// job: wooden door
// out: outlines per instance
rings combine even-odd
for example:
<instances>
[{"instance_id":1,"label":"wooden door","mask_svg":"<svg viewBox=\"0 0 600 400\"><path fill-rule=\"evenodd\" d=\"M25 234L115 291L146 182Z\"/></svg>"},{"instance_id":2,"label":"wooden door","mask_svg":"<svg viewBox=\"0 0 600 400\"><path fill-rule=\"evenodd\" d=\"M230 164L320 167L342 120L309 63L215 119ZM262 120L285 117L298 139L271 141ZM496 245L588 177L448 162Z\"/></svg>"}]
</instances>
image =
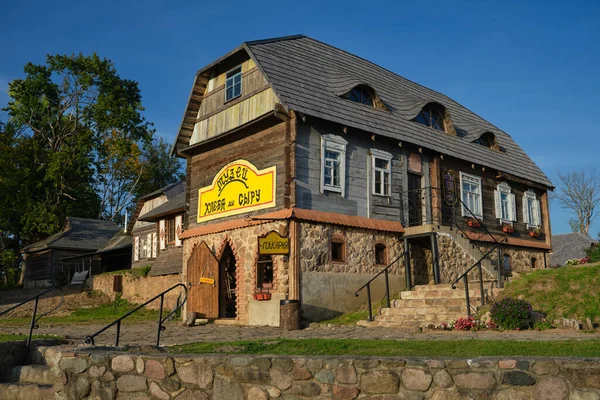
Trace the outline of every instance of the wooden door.
<instances>
[{"instance_id":1,"label":"wooden door","mask_svg":"<svg viewBox=\"0 0 600 400\"><path fill-rule=\"evenodd\" d=\"M407 173L408 183L408 196L409 222L409 226L417 226L422 225L422 203L421 176L413 173Z\"/></svg>"},{"instance_id":2,"label":"wooden door","mask_svg":"<svg viewBox=\"0 0 600 400\"><path fill-rule=\"evenodd\" d=\"M187 265L189 294L188 309L191 312L197 312L201 318L215 319L219 317L219 284L218 280L219 274L219 262L206 243L204 241L194 249ZM213 283L204 283L211 279L214 280Z\"/></svg>"}]
</instances>

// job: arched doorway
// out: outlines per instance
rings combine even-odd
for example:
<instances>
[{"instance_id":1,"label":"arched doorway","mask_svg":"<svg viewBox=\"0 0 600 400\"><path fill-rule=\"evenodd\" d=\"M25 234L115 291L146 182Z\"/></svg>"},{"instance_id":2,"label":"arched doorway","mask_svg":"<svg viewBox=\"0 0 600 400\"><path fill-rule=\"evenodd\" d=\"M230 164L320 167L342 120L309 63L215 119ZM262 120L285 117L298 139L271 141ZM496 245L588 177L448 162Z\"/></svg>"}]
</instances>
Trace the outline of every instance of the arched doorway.
<instances>
[{"instance_id":1,"label":"arched doorway","mask_svg":"<svg viewBox=\"0 0 600 400\"><path fill-rule=\"evenodd\" d=\"M237 268L235 255L228 242L219 261L219 318L235 318L237 315L237 307L236 303L237 297Z\"/></svg>"}]
</instances>

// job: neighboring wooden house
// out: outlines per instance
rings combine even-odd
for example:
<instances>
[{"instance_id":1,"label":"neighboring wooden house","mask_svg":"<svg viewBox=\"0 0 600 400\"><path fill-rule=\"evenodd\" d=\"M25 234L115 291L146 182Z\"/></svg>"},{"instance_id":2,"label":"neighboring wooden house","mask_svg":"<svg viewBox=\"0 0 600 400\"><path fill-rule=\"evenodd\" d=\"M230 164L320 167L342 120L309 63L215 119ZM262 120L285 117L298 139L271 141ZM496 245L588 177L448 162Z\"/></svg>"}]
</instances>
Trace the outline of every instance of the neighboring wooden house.
<instances>
[{"instance_id":1,"label":"neighboring wooden house","mask_svg":"<svg viewBox=\"0 0 600 400\"><path fill-rule=\"evenodd\" d=\"M114 236L103 246L95 252L80 254L74 256L62 258L59 263L63 278L63 282L72 282L75 272L87 272L87 277L93 276L102 273L131 269L132 247L132 237L122 230Z\"/></svg>"},{"instance_id":2,"label":"neighboring wooden house","mask_svg":"<svg viewBox=\"0 0 600 400\"><path fill-rule=\"evenodd\" d=\"M55 282L61 282L66 279L62 266L63 259L93 253L106 245L119 230L115 222L92 219L67 217L62 230L58 233L28 246L21 250L25 269L24 284L27 287L48 286ZM101 259L97 257L92 257L87 267L99 272L101 268Z\"/></svg>"},{"instance_id":3,"label":"neighboring wooden house","mask_svg":"<svg viewBox=\"0 0 600 400\"><path fill-rule=\"evenodd\" d=\"M128 230L133 238L132 268L138 268L150 266L149 276L155 276L181 273L182 259L182 243L178 236L182 230L182 219L185 207L185 182L170 185L140 198L128 226Z\"/></svg>"},{"instance_id":4,"label":"neighboring wooden house","mask_svg":"<svg viewBox=\"0 0 600 400\"><path fill-rule=\"evenodd\" d=\"M594 246L598 246L598 241L593 239L586 235L578 232L571 233L553 235L552 240L553 248L550 257L550 266L564 266L568 260L585 258L587 256L586 251L587 250Z\"/></svg>"},{"instance_id":5,"label":"neighboring wooden house","mask_svg":"<svg viewBox=\"0 0 600 400\"><path fill-rule=\"evenodd\" d=\"M410 257L397 261L390 276L394 292L404 285L404 271L408 268L413 284L449 283L502 239L507 242L483 264L487 279L501 285L505 278L498 272L525 272L542 266L551 247L548 196L553 184L509 135L446 96L419 85L359 57L302 35L245 43L198 71L172 153L187 160L186 210L183 235L183 279L191 289L187 309L212 319L231 319L240 324L279 324L279 299L300 300L305 319L323 319L364 304L364 298L356 299L353 293L369 278L410 249ZM269 292L270 301L261 301L263 292ZM382 294L380 283L373 295Z\"/></svg>"}]
</instances>

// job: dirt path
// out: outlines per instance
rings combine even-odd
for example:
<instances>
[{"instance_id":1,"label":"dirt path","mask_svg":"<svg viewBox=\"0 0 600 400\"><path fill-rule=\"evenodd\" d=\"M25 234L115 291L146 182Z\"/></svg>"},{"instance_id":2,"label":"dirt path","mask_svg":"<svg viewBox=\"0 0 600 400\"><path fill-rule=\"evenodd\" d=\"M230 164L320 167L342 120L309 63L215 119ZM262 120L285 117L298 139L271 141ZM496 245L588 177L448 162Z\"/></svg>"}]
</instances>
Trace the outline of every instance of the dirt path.
<instances>
[{"instance_id":1,"label":"dirt path","mask_svg":"<svg viewBox=\"0 0 600 400\"><path fill-rule=\"evenodd\" d=\"M325 326L313 327L298 331L283 331L279 328L267 327L253 327L209 324L204 326L186 327L179 322L170 322L161 336L161 344L168 345L201 342L215 342L262 339L287 338L303 339L314 338L388 339L393 340L468 340L472 339L491 340L515 340L524 341L543 340L541 341L600 339L600 333L585 333L576 331L562 330L507 332L484 331L480 332L433 332L417 333L399 329L376 327L370 328L350 326L329 327ZM146 322L125 325L121 327L120 345L149 345L155 343L156 333L156 322ZM85 337L104 327L98 324L66 326L46 326L42 322L40 328L33 333L40 334L50 334L63 336L82 344ZM95 345L114 345L115 335L115 327L97 337ZM4 326L0 325L0 333L28 333L28 326Z\"/></svg>"}]
</instances>

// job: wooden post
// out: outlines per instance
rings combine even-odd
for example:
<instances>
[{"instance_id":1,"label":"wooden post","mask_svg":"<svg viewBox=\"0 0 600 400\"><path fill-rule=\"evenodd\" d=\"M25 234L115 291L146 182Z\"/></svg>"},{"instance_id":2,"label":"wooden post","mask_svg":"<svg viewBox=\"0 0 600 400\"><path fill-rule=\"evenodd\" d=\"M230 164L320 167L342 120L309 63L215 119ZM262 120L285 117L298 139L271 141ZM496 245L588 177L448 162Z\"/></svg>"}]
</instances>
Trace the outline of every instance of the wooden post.
<instances>
[{"instance_id":1,"label":"wooden post","mask_svg":"<svg viewBox=\"0 0 600 400\"><path fill-rule=\"evenodd\" d=\"M430 237L431 241L432 260L433 268L434 282L436 285L441 283L439 267L438 253L437 244L437 234L434 232L432 232Z\"/></svg>"},{"instance_id":2,"label":"wooden post","mask_svg":"<svg viewBox=\"0 0 600 400\"><path fill-rule=\"evenodd\" d=\"M543 222L545 237L546 244L551 248L552 247L551 236L551 225L549 215L548 194L549 193L545 192L541 195L540 200L541 210L542 214Z\"/></svg>"},{"instance_id":3,"label":"wooden post","mask_svg":"<svg viewBox=\"0 0 600 400\"><path fill-rule=\"evenodd\" d=\"M296 221L291 220L289 223L289 228L291 247L291 251L289 259L289 290L288 299L293 300L300 300L300 258L299 254L300 230L300 224Z\"/></svg>"},{"instance_id":4,"label":"wooden post","mask_svg":"<svg viewBox=\"0 0 600 400\"><path fill-rule=\"evenodd\" d=\"M404 239L405 261L406 286L406 290L411 290L412 288L411 270L410 253L410 246L407 239Z\"/></svg>"},{"instance_id":5,"label":"wooden post","mask_svg":"<svg viewBox=\"0 0 600 400\"><path fill-rule=\"evenodd\" d=\"M438 222L436 223L441 224L442 202L442 197L440 179L440 161L439 157L435 156L430 160L430 171L431 179L430 183L431 187L431 203L432 211L431 209L432 223Z\"/></svg>"}]
</instances>

